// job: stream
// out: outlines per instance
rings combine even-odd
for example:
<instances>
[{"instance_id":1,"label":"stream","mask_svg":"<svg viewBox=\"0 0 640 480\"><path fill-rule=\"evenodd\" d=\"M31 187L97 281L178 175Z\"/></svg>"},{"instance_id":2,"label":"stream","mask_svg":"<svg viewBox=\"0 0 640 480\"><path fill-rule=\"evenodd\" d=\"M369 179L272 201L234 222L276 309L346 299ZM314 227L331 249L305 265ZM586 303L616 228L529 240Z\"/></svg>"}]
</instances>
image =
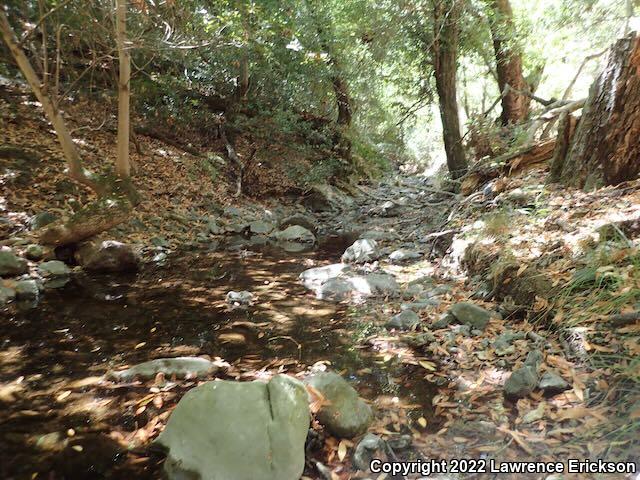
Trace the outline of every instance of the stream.
<instances>
[{"instance_id":1,"label":"stream","mask_svg":"<svg viewBox=\"0 0 640 480\"><path fill-rule=\"evenodd\" d=\"M0 478L51 478L160 478L159 459L145 454L145 438L137 431L177 403L182 394L195 384L195 380L179 380L160 402L149 401L149 386L142 383L120 385L101 379L107 371L161 357L208 355L230 365L226 378L253 380L266 371L300 372L320 361L344 375L365 399L373 401L386 396L408 404L421 405L411 415L428 417L434 388L404 365L386 363L376 351L362 343L368 334L366 322L359 322L356 308L318 300L298 282L298 275L306 269L336 262L353 237L326 237L313 252L289 253L274 247L199 250L171 253L163 265L148 263L136 274L114 276L77 274L66 287L46 293L36 308L23 308L0 323L1 352L0 357L0 403L6 404L0 413L0 434L4 460L0 468ZM257 298L247 310L230 309L224 298L229 290L250 290ZM121 448L123 438L134 448L128 453Z\"/></svg>"}]
</instances>

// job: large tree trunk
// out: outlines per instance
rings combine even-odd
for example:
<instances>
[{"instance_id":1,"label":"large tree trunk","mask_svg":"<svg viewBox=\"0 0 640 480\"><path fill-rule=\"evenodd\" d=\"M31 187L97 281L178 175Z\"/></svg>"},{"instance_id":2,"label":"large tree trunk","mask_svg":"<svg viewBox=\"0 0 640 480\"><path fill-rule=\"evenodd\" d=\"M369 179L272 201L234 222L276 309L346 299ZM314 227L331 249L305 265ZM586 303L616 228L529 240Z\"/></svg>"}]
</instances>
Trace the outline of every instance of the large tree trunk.
<instances>
[{"instance_id":1,"label":"large tree trunk","mask_svg":"<svg viewBox=\"0 0 640 480\"><path fill-rule=\"evenodd\" d=\"M87 186L96 192L101 194L100 185L93 174L83 169L81 158L74 144L61 113L56 103L42 88L43 83L33 68L31 63L22 49L16 36L2 8L0 8L0 32L18 66L37 99L41 104L47 118L51 123L57 136L65 157L70 177L82 184Z\"/></svg>"},{"instance_id":2,"label":"large tree trunk","mask_svg":"<svg viewBox=\"0 0 640 480\"><path fill-rule=\"evenodd\" d=\"M637 177L640 172L640 94L640 40L635 33L623 39L618 40L609 52L606 66L593 83L580 120L564 163L560 179L565 184L590 190L605 185L614 185Z\"/></svg>"},{"instance_id":3,"label":"large tree trunk","mask_svg":"<svg viewBox=\"0 0 640 480\"><path fill-rule=\"evenodd\" d=\"M443 136L449 172L454 179L458 178L466 173L467 165L462 143L457 98L456 78L457 74L457 59L459 35L460 0L437 0L434 4L434 23L433 58L436 86L439 98L439 105L443 128Z\"/></svg>"},{"instance_id":4,"label":"large tree trunk","mask_svg":"<svg viewBox=\"0 0 640 480\"><path fill-rule=\"evenodd\" d=\"M348 127L351 125L352 119L351 100L347 83L339 73L339 68L334 65L336 72L332 80L337 103L338 111L337 124Z\"/></svg>"},{"instance_id":5,"label":"large tree trunk","mask_svg":"<svg viewBox=\"0 0 640 480\"><path fill-rule=\"evenodd\" d=\"M130 125L130 77L131 73L129 48L126 44L126 0L116 0L116 33L119 62L118 103L118 121L117 144L116 174L121 178L125 179L130 177L129 147Z\"/></svg>"},{"instance_id":6,"label":"large tree trunk","mask_svg":"<svg viewBox=\"0 0 640 480\"><path fill-rule=\"evenodd\" d=\"M519 94L515 91L523 92L528 91L529 87L523 75L521 54L514 44L513 38L514 30L512 9L509 0L490 0L492 12L489 16L490 28L494 47L499 88L502 95L502 121L504 125L519 123L527 117L531 99L525 95ZM507 89L507 85L512 88Z\"/></svg>"}]
</instances>

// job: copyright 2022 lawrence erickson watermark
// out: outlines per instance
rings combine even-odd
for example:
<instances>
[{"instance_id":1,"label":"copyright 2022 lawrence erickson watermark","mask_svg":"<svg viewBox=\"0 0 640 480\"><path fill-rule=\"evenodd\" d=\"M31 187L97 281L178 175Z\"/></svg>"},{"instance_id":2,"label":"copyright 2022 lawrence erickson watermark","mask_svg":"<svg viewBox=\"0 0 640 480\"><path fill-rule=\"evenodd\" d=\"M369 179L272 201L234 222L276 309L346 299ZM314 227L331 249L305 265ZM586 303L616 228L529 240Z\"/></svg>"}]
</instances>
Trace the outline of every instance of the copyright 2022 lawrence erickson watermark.
<instances>
[{"instance_id":1,"label":"copyright 2022 lawrence erickson watermark","mask_svg":"<svg viewBox=\"0 0 640 480\"><path fill-rule=\"evenodd\" d=\"M587 474L609 473L616 474L635 474L638 469L635 462L618 462L601 460L575 459L568 459L564 461L553 462L531 461L508 461L500 462L493 459L462 459L440 460L432 459L401 462L385 462L374 458L370 463L371 472L375 474L382 473L393 475L401 474L405 476L415 474L425 477L441 474L480 474L484 473L505 474L559 474L564 473Z\"/></svg>"}]
</instances>

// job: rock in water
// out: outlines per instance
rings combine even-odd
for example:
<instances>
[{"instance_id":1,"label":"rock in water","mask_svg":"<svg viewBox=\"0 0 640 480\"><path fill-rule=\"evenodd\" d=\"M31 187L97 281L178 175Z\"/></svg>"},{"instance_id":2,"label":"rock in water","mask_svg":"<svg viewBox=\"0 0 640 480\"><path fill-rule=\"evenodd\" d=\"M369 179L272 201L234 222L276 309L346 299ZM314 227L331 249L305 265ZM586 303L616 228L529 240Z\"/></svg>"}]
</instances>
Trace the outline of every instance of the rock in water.
<instances>
[{"instance_id":1,"label":"rock in water","mask_svg":"<svg viewBox=\"0 0 640 480\"><path fill-rule=\"evenodd\" d=\"M300 213L296 213L282 220L279 228L283 229L293 225L297 225L303 227L308 230L315 234L317 233L318 227L316 220L312 217Z\"/></svg>"},{"instance_id":2,"label":"rock in water","mask_svg":"<svg viewBox=\"0 0 640 480\"><path fill-rule=\"evenodd\" d=\"M376 240L364 239L357 240L349 247L345 251L342 256L341 261L345 263L351 262L354 263L364 263L373 261L380 257L380 254Z\"/></svg>"},{"instance_id":3,"label":"rock in water","mask_svg":"<svg viewBox=\"0 0 640 480\"><path fill-rule=\"evenodd\" d=\"M490 319L490 312L472 303L463 302L452 305L449 311L460 323L470 326L475 329L484 330Z\"/></svg>"},{"instance_id":4,"label":"rock in water","mask_svg":"<svg viewBox=\"0 0 640 480\"><path fill-rule=\"evenodd\" d=\"M168 376L175 375L179 377L183 377L192 374L198 376L205 375L216 372L217 366L212 362L203 358L193 357L178 357L176 358L165 358L148 361L134 366L126 370L109 372L108 377L118 381L130 381L137 377L145 379L152 378L161 372Z\"/></svg>"},{"instance_id":5,"label":"rock in water","mask_svg":"<svg viewBox=\"0 0 640 480\"><path fill-rule=\"evenodd\" d=\"M345 380L338 374L331 372L324 372L315 374L308 378L306 382L321 393L329 403L322 406L317 415L318 421L327 428L330 433L336 436L346 438L352 438L365 432L373 419L373 414L370 406L365 403L358 395L357 391Z\"/></svg>"},{"instance_id":6,"label":"rock in water","mask_svg":"<svg viewBox=\"0 0 640 480\"><path fill-rule=\"evenodd\" d=\"M87 270L103 272L118 272L136 270L139 264L139 259L131 246L115 241L108 240L99 243L89 242L83 245L76 253L76 258L79 264Z\"/></svg>"},{"instance_id":7,"label":"rock in water","mask_svg":"<svg viewBox=\"0 0 640 480\"><path fill-rule=\"evenodd\" d=\"M420 323L420 318L414 311L410 310L405 310L399 314L394 316L386 325L387 329L410 330Z\"/></svg>"},{"instance_id":8,"label":"rock in water","mask_svg":"<svg viewBox=\"0 0 640 480\"><path fill-rule=\"evenodd\" d=\"M233 291L229 291L226 296L226 302L230 305L235 308L245 308L253 303L254 296L251 292L247 291L239 291L241 292Z\"/></svg>"},{"instance_id":9,"label":"rock in water","mask_svg":"<svg viewBox=\"0 0 640 480\"><path fill-rule=\"evenodd\" d=\"M279 241L284 242L312 243L310 244L316 243L316 239L312 232L311 232L305 228L298 225L293 225L284 229L286 230L276 232L273 236Z\"/></svg>"},{"instance_id":10,"label":"rock in water","mask_svg":"<svg viewBox=\"0 0 640 480\"><path fill-rule=\"evenodd\" d=\"M28 264L26 260L16 255L10 250L0 250L0 276L13 276L27 273L28 269Z\"/></svg>"},{"instance_id":11,"label":"rock in water","mask_svg":"<svg viewBox=\"0 0 640 480\"><path fill-rule=\"evenodd\" d=\"M307 392L303 384L294 378L278 374L269 383L221 381L208 382L192 389L185 395L174 410L165 428L156 442L169 451L164 468L170 480L299 480L303 472L305 460L304 447L310 421Z\"/></svg>"},{"instance_id":12,"label":"rock in water","mask_svg":"<svg viewBox=\"0 0 640 480\"><path fill-rule=\"evenodd\" d=\"M358 444L353 455L353 463L356 468L363 471L369 471L370 463L378 451L384 450L384 441L376 435L369 433L367 433Z\"/></svg>"}]
</instances>

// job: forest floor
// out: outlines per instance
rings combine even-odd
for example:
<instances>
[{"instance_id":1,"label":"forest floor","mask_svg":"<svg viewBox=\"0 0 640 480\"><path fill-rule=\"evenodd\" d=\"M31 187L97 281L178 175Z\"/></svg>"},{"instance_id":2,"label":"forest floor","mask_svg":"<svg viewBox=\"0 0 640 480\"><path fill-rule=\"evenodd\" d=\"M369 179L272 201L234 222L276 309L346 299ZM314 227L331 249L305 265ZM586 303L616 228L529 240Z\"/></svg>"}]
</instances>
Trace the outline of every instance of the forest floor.
<instances>
[{"instance_id":1,"label":"forest floor","mask_svg":"<svg viewBox=\"0 0 640 480\"><path fill-rule=\"evenodd\" d=\"M202 160L161 142L141 137L146 155L133 154L143 200L132 221L104 236L138 245L146 260L138 274L96 276L77 271L68 287L46 294L36 308L1 310L3 347L0 357L0 441L3 453L1 478L159 478L162 459L146 448L162 429L172 409L184 393L204 379L117 383L103 377L108 371L155 358L182 355L206 356L221 365L217 378L252 380L284 372L302 377L312 368L327 366L346 376L375 410L375 419L369 431L385 439L399 458L476 459L565 461L569 458L640 461L640 322L640 256L635 238L640 232L640 182L633 182L587 194L545 185L545 165L501 177L482 191L463 197L440 190L432 179L394 175L374 185L359 185L334 211L310 212L300 198L232 201L232 181L200 181L209 169ZM36 155L19 161L1 157L3 176L1 240L17 248L32 239L28 218L45 210L60 215L87 201L87 195L64 177L62 157L48 126L25 103L1 103L0 143L23 148ZM365 232L377 231L380 258L362 267L365 271L391 273L400 285L400 296L337 303L317 299L299 283L298 275L306 269L338 262L344 249ZM246 235L212 236L208 225L212 216L222 224L274 214L281 216L302 211L319 222L318 249L289 253ZM308 447L307 479L382 478L353 470L352 457L357 441L332 438L316 423L317 438ZM538 388L518 399L504 397L505 380L536 350L542 354L538 374L555 373L567 383L559 392L544 392ZM493 312L486 329L478 331L445 319L452 305L468 301ZM115 142L111 132L78 130L89 165L98 170ZM249 310L231 310L224 297L229 290L250 290L257 298ZM416 309L420 321L407 331L385 328L388 321L405 308ZM388 258L398 248L412 254L404 261ZM602 475L575 474L563 478L608 478ZM495 474L477 474L473 478L495 478ZM436 478L472 477L450 474ZM523 478L505 474L496 478Z\"/></svg>"}]
</instances>

